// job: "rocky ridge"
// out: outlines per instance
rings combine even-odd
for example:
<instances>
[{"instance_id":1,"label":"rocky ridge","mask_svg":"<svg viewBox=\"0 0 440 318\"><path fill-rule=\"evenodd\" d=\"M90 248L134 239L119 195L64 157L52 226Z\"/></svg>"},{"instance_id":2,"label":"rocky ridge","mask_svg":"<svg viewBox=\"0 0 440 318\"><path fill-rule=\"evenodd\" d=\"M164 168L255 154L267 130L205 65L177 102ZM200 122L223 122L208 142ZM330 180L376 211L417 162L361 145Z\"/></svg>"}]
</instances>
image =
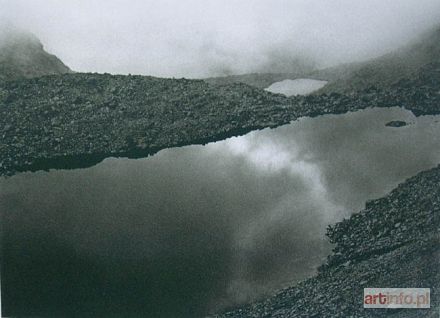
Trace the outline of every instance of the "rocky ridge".
<instances>
[{"instance_id":1,"label":"rocky ridge","mask_svg":"<svg viewBox=\"0 0 440 318\"><path fill-rule=\"evenodd\" d=\"M17 80L0 83L0 175L11 175L18 171L91 166L110 156L137 157L147 156L165 148L220 140L267 127L276 127L305 116L311 117L326 114L338 114L370 107L403 107L418 115L438 114L440 110L440 64L431 64L422 68L410 79L399 81L385 90L374 87L348 95L336 93L319 95L287 97L257 89L245 84L211 85L201 80L173 79L164 79L152 77L78 73Z\"/></svg>"}]
</instances>

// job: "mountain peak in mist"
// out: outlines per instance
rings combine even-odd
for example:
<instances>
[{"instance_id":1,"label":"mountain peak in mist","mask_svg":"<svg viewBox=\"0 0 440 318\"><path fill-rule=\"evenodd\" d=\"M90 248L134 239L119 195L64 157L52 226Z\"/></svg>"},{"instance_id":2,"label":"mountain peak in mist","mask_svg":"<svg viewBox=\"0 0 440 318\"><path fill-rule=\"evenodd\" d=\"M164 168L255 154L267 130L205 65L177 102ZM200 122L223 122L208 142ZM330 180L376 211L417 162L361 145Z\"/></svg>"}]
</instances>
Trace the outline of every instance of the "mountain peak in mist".
<instances>
[{"instance_id":1,"label":"mountain peak in mist","mask_svg":"<svg viewBox=\"0 0 440 318\"><path fill-rule=\"evenodd\" d=\"M414 73L424 66L436 63L440 63L440 25L427 32L412 42L392 52L376 58L362 62L357 63L345 64L334 67L313 72L310 76L314 78L327 80L330 83L316 93L329 93L333 92L348 93L367 88L371 86L382 87L388 86L402 79L408 78L412 78Z\"/></svg>"},{"instance_id":2,"label":"mountain peak in mist","mask_svg":"<svg viewBox=\"0 0 440 318\"><path fill-rule=\"evenodd\" d=\"M47 75L68 73L72 72L61 60L45 51L43 45L37 37L31 33L11 28L5 28L0 33L0 80L12 80L20 78L26 78L37 77Z\"/></svg>"}]
</instances>

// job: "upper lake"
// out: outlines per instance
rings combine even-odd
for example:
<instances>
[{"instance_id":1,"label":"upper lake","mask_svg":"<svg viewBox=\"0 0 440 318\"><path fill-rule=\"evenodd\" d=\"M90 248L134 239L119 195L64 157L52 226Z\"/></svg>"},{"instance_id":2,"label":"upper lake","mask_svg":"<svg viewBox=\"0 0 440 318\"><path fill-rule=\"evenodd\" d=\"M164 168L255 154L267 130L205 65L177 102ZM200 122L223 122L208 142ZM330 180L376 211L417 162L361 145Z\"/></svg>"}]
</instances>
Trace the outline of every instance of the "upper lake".
<instances>
[{"instance_id":1,"label":"upper lake","mask_svg":"<svg viewBox=\"0 0 440 318\"><path fill-rule=\"evenodd\" d=\"M282 94L287 96L302 95L306 95L318 90L326 85L327 81L318 80L312 79L298 79L290 80L292 79L287 79L282 81L274 83L265 89L270 92Z\"/></svg>"}]
</instances>

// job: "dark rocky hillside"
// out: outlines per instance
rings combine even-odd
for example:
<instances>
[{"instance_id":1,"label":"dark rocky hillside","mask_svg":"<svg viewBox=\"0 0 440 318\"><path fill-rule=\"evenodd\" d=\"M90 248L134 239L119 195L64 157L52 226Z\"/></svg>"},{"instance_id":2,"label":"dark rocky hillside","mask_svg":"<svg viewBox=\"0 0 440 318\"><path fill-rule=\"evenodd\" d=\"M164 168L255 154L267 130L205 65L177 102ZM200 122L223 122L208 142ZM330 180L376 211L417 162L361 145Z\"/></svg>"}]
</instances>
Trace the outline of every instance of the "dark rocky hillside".
<instances>
[{"instance_id":1,"label":"dark rocky hillside","mask_svg":"<svg viewBox=\"0 0 440 318\"><path fill-rule=\"evenodd\" d=\"M424 35L425 36L413 43L412 43L393 52L371 60L359 63L348 64L327 69L313 72L309 75L313 78L328 80L330 83L316 93L328 93L332 92L349 93L372 86L384 87L392 84L401 79L412 77L415 72L421 67L428 64L440 62L440 27Z\"/></svg>"},{"instance_id":2,"label":"dark rocky hillside","mask_svg":"<svg viewBox=\"0 0 440 318\"><path fill-rule=\"evenodd\" d=\"M282 318L295 317L437 317L440 304L440 256L439 251L440 205L440 166L431 170L423 172L401 184L388 195L383 198L367 202L364 210L341 222L328 228L328 238L336 245L326 264L321 267L317 276L299 283L297 286L281 290L272 297L214 317L218 318L235 317L278 317ZM431 309L363 309L363 289L367 287L431 287Z\"/></svg>"},{"instance_id":3,"label":"dark rocky hillside","mask_svg":"<svg viewBox=\"0 0 440 318\"><path fill-rule=\"evenodd\" d=\"M36 37L31 34L18 31L12 31L0 35L0 80L12 80L22 78L36 77L45 75L69 73L70 69L60 61L57 57L46 52L41 43Z\"/></svg>"},{"instance_id":4,"label":"dark rocky hillside","mask_svg":"<svg viewBox=\"0 0 440 318\"><path fill-rule=\"evenodd\" d=\"M210 85L201 80L167 79L139 76L114 76L106 74L68 74L5 82L0 84L0 175L10 175L17 171L56 168L72 168L92 165L109 156L143 157L165 148L220 140L231 136L243 134L256 129L279 126L304 116L315 116L332 113L337 114L369 107L405 107L417 115L436 114L440 112L440 63L422 68L412 79L402 80L385 90L370 88L348 96L336 93L328 95L300 96L287 98L282 95L272 94L244 84L233 84L220 86Z\"/></svg>"}]
</instances>

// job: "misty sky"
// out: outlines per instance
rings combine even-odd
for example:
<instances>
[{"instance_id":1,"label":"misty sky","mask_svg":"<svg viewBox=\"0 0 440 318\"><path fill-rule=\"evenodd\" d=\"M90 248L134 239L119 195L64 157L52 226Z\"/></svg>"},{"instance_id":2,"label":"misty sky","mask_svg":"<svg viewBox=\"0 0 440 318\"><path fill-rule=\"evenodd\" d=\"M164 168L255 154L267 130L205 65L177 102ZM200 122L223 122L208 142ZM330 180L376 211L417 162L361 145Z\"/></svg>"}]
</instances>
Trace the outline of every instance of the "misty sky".
<instances>
[{"instance_id":1,"label":"misty sky","mask_svg":"<svg viewBox=\"0 0 440 318\"><path fill-rule=\"evenodd\" d=\"M317 62L319 67L376 56L404 44L440 21L440 1L436 0L260 0L165 0L161 1L83 0L68 1L54 0L0 0L0 20L31 31L41 39L48 50L61 58L68 66L77 71L143 74L174 77L199 77L237 73L289 70L290 64L297 57Z\"/></svg>"}]
</instances>

